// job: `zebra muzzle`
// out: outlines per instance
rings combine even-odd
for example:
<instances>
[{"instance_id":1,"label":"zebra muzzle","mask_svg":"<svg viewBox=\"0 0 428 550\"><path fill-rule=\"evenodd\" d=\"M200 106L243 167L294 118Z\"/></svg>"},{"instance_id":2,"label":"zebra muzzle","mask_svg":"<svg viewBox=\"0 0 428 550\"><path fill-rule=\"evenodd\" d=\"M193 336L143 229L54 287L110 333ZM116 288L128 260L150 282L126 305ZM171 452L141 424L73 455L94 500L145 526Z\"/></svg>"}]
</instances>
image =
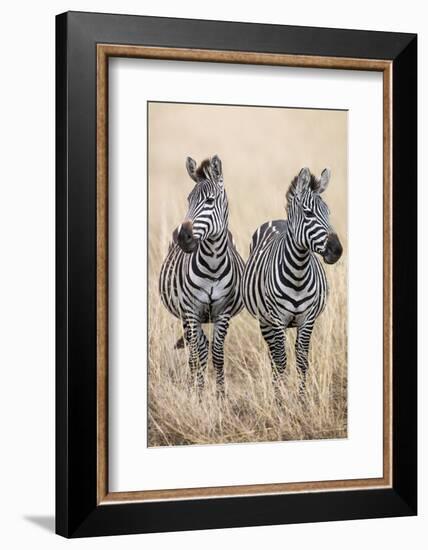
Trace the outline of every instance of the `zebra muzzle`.
<instances>
[{"instance_id":1,"label":"zebra muzzle","mask_svg":"<svg viewBox=\"0 0 428 550\"><path fill-rule=\"evenodd\" d=\"M336 233L331 233L328 238L325 250L322 256L325 263L329 264L333 264L337 262L340 258L343 252L343 248L338 237Z\"/></svg>"},{"instance_id":2,"label":"zebra muzzle","mask_svg":"<svg viewBox=\"0 0 428 550\"><path fill-rule=\"evenodd\" d=\"M189 253L193 252L197 246L197 241L194 236L193 231L193 225L191 221L185 221L181 226L177 238L177 242L180 247L184 252Z\"/></svg>"}]
</instances>

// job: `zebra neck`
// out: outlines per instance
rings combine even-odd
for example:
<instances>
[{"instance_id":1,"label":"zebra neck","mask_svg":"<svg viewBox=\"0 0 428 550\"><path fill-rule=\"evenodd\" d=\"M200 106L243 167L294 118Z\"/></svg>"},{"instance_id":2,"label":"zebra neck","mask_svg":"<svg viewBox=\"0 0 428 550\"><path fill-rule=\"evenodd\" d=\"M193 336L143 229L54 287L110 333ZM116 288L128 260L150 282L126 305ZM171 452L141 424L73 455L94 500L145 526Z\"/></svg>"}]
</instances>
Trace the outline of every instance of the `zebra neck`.
<instances>
[{"instance_id":1,"label":"zebra neck","mask_svg":"<svg viewBox=\"0 0 428 550\"><path fill-rule=\"evenodd\" d=\"M312 254L310 250L306 248L302 248L297 245L293 235L290 231L287 231L281 241L279 257L281 274L284 279L290 281L290 286L297 287L305 285L308 271Z\"/></svg>"},{"instance_id":2,"label":"zebra neck","mask_svg":"<svg viewBox=\"0 0 428 550\"><path fill-rule=\"evenodd\" d=\"M213 239L208 239L201 241L196 254L208 265L211 272L214 272L217 268L221 267L227 254L228 242L228 231L226 227L220 235Z\"/></svg>"}]
</instances>

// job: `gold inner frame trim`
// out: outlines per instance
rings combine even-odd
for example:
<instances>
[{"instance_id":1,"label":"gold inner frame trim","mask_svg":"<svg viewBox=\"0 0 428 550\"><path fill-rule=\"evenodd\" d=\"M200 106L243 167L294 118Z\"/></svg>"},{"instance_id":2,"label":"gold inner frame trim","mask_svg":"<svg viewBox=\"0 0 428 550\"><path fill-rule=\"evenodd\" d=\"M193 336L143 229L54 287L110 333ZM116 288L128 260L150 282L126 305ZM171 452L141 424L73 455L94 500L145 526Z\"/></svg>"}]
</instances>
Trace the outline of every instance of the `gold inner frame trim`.
<instances>
[{"instance_id":1,"label":"gold inner frame trim","mask_svg":"<svg viewBox=\"0 0 428 550\"><path fill-rule=\"evenodd\" d=\"M110 503L231 497L267 494L384 488L392 486L392 256L392 62L383 60L370 60L355 58L346 58L195 49L98 44L97 49L97 365L97 503L104 506ZM234 486L116 492L109 492L108 485L108 61L109 57L119 57L227 63L352 70L377 71L383 73L383 477L377 478L246 485Z\"/></svg>"}]
</instances>

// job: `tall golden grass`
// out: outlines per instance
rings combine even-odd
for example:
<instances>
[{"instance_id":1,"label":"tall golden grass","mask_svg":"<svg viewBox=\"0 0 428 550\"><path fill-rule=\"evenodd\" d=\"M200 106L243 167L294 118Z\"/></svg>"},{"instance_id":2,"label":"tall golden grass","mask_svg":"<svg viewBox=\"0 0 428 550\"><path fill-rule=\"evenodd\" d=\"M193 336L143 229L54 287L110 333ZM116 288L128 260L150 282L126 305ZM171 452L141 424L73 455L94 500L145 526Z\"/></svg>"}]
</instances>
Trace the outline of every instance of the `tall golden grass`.
<instances>
[{"instance_id":1,"label":"tall golden grass","mask_svg":"<svg viewBox=\"0 0 428 550\"><path fill-rule=\"evenodd\" d=\"M347 303L346 210L346 117L343 113L313 111L248 109L181 105L152 104L149 110L149 337L148 446L340 438L347 437ZM193 185L183 165L188 154L198 160L215 153L222 157L226 188L230 205L230 226L240 253L246 261L251 235L260 224L271 219L284 218L285 193L290 181L303 165L308 165L317 175L326 165L332 169L332 180L325 197L346 253L336 265L326 267L330 293L326 309L317 320L312 337L305 400L299 399L294 350L295 329L287 330L288 365L281 406L275 399L271 381L271 367L267 349L256 321L245 310L232 320L225 346L226 399L219 401L216 396L214 374L210 359L206 374L206 386L201 400L188 391L187 349L174 349L176 341L182 334L181 323L162 306L158 291L159 270L166 254L173 229L182 221L186 211L186 198ZM255 125L258 132L241 132L249 117ZM292 137L307 130L306 140L298 144ZM311 151L310 158L300 158L298 151L305 147ZM269 139L259 133L262 124L269 125ZM205 125L214 129L209 138L202 132ZM204 325L209 337L213 326ZM257 168L260 161L263 171Z\"/></svg>"}]
</instances>

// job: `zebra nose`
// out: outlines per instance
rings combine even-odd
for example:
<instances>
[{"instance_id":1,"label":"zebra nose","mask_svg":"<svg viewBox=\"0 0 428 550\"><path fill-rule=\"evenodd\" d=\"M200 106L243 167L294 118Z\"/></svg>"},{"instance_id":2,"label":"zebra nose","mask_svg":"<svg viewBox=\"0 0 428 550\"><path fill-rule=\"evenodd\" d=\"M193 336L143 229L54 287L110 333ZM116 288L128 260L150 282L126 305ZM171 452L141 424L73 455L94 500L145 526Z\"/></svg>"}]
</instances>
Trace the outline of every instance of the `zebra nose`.
<instances>
[{"instance_id":1,"label":"zebra nose","mask_svg":"<svg viewBox=\"0 0 428 550\"><path fill-rule=\"evenodd\" d=\"M178 235L177 242L184 252L190 252L195 249L196 244L193 233L193 227L192 222L187 221L182 224Z\"/></svg>"},{"instance_id":2,"label":"zebra nose","mask_svg":"<svg viewBox=\"0 0 428 550\"><path fill-rule=\"evenodd\" d=\"M333 264L337 262L340 258L343 252L343 248L338 237L336 233L331 233L328 238L326 248L323 257L324 261L328 264Z\"/></svg>"}]
</instances>

